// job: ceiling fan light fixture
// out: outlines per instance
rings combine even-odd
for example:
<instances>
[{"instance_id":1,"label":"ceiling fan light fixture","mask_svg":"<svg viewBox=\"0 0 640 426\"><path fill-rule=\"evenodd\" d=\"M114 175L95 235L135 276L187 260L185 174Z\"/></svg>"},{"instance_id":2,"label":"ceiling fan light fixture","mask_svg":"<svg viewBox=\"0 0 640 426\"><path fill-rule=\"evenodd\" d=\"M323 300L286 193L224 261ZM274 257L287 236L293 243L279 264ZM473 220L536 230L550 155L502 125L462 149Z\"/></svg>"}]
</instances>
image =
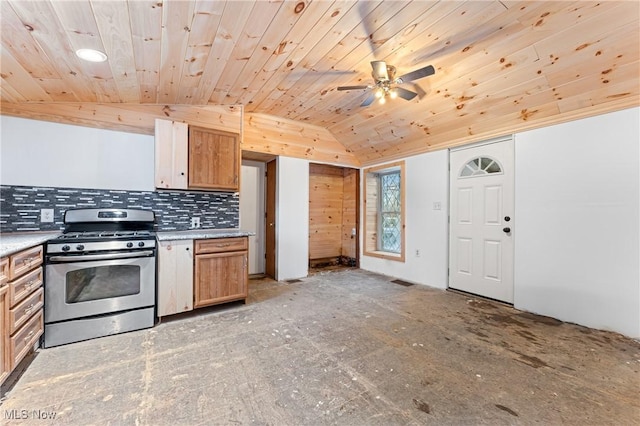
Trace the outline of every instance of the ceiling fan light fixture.
<instances>
[{"instance_id":1,"label":"ceiling fan light fixture","mask_svg":"<svg viewBox=\"0 0 640 426\"><path fill-rule=\"evenodd\" d=\"M385 104L386 100L384 96L383 96L379 98L379 103L381 104Z\"/></svg>"},{"instance_id":2,"label":"ceiling fan light fixture","mask_svg":"<svg viewBox=\"0 0 640 426\"><path fill-rule=\"evenodd\" d=\"M93 62L103 62L107 60L107 55L100 51L93 49L78 49L75 54L80 58L86 61Z\"/></svg>"},{"instance_id":3,"label":"ceiling fan light fixture","mask_svg":"<svg viewBox=\"0 0 640 426\"><path fill-rule=\"evenodd\" d=\"M392 90L394 89L390 90L389 94L391 99L396 99L398 95L396 90Z\"/></svg>"},{"instance_id":4,"label":"ceiling fan light fixture","mask_svg":"<svg viewBox=\"0 0 640 426\"><path fill-rule=\"evenodd\" d=\"M383 90L381 89L379 89L375 91L375 97L379 99L382 98L383 98Z\"/></svg>"}]
</instances>

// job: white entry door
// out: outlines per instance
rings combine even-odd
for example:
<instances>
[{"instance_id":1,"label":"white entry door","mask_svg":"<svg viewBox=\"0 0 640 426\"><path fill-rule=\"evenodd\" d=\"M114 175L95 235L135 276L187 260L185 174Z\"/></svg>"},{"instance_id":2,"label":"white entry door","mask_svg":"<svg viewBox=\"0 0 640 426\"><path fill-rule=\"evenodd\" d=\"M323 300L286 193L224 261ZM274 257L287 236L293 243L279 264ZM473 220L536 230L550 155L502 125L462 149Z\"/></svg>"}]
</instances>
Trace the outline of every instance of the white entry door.
<instances>
[{"instance_id":1,"label":"white entry door","mask_svg":"<svg viewBox=\"0 0 640 426\"><path fill-rule=\"evenodd\" d=\"M514 158L513 139L463 149L451 150L450 158L450 244L449 287L509 303L513 303L514 185Z\"/></svg>"}]
</instances>

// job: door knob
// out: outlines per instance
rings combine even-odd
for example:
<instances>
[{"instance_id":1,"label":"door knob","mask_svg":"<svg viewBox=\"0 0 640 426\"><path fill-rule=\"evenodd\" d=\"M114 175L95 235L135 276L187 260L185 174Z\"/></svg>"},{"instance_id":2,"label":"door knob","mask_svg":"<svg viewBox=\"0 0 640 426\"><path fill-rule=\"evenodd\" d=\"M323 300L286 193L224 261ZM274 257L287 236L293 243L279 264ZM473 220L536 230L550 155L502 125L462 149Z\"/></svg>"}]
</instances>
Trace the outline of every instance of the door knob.
<instances>
[{"instance_id":1,"label":"door knob","mask_svg":"<svg viewBox=\"0 0 640 426\"><path fill-rule=\"evenodd\" d=\"M508 222L512 219L508 216L505 216L504 219L507 223Z\"/></svg>"},{"instance_id":2,"label":"door knob","mask_svg":"<svg viewBox=\"0 0 640 426\"><path fill-rule=\"evenodd\" d=\"M511 231L510 227L505 227L504 229L503 227L503 232L507 233L511 232Z\"/></svg>"},{"instance_id":3,"label":"door knob","mask_svg":"<svg viewBox=\"0 0 640 426\"><path fill-rule=\"evenodd\" d=\"M269 223L269 226L272 227L275 225L273 223Z\"/></svg>"}]
</instances>

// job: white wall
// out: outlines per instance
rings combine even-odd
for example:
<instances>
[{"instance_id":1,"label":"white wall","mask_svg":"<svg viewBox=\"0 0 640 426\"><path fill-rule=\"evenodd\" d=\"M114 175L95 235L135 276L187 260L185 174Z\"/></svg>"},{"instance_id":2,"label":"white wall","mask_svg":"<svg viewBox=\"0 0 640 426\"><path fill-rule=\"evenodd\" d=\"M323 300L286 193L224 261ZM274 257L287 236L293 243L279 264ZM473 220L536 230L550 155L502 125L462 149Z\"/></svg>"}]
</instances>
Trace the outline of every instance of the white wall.
<instances>
[{"instance_id":1,"label":"white wall","mask_svg":"<svg viewBox=\"0 0 640 426\"><path fill-rule=\"evenodd\" d=\"M446 288L448 284L447 269L448 257L448 150L434 152L411 157L405 159L406 186L405 191L406 208L405 251L406 249L405 262L401 262L362 255L360 259L360 268L413 282L439 288ZM441 204L441 210L433 210L436 202ZM416 250L420 250L420 256L416 257ZM361 175L361 183L366 180ZM361 194L365 190L361 186ZM361 223L365 220L361 216Z\"/></svg>"},{"instance_id":2,"label":"white wall","mask_svg":"<svg viewBox=\"0 0 640 426\"><path fill-rule=\"evenodd\" d=\"M264 178L265 174L265 163L243 160L241 171L240 210L240 222L239 224L241 229L255 233L255 235L249 237L249 274L260 274L265 272L265 242L264 238L265 234L264 226L265 222Z\"/></svg>"},{"instance_id":3,"label":"white wall","mask_svg":"<svg viewBox=\"0 0 640 426\"><path fill-rule=\"evenodd\" d=\"M308 273L309 203L309 165L307 160L285 157L278 157L277 162L276 220L276 272L278 281L306 277Z\"/></svg>"},{"instance_id":4,"label":"white wall","mask_svg":"<svg viewBox=\"0 0 640 426\"><path fill-rule=\"evenodd\" d=\"M150 135L142 135L12 117L1 115L0 120L0 184L7 185L64 187L102 189L137 190L154 190L154 137Z\"/></svg>"},{"instance_id":5,"label":"white wall","mask_svg":"<svg viewBox=\"0 0 640 426\"><path fill-rule=\"evenodd\" d=\"M635 108L522 133L516 135L515 226L515 273L514 304L516 308L595 328L611 330L636 338L640 335L640 110Z\"/></svg>"}]
</instances>

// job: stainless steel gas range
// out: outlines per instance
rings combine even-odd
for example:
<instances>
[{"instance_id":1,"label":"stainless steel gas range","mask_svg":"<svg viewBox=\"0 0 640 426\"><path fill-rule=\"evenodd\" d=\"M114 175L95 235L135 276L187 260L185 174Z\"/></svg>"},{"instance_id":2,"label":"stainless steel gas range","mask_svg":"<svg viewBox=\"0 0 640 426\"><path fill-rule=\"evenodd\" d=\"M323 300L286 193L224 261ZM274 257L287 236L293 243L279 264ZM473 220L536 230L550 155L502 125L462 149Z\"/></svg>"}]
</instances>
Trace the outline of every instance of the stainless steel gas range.
<instances>
[{"instance_id":1,"label":"stainless steel gas range","mask_svg":"<svg viewBox=\"0 0 640 426\"><path fill-rule=\"evenodd\" d=\"M49 241L46 246L45 267L45 316L44 347L50 347L118 333L152 327L155 322L155 292L156 264L155 217L152 211L128 209L73 209L64 213L65 231L59 238Z\"/></svg>"}]
</instances>

